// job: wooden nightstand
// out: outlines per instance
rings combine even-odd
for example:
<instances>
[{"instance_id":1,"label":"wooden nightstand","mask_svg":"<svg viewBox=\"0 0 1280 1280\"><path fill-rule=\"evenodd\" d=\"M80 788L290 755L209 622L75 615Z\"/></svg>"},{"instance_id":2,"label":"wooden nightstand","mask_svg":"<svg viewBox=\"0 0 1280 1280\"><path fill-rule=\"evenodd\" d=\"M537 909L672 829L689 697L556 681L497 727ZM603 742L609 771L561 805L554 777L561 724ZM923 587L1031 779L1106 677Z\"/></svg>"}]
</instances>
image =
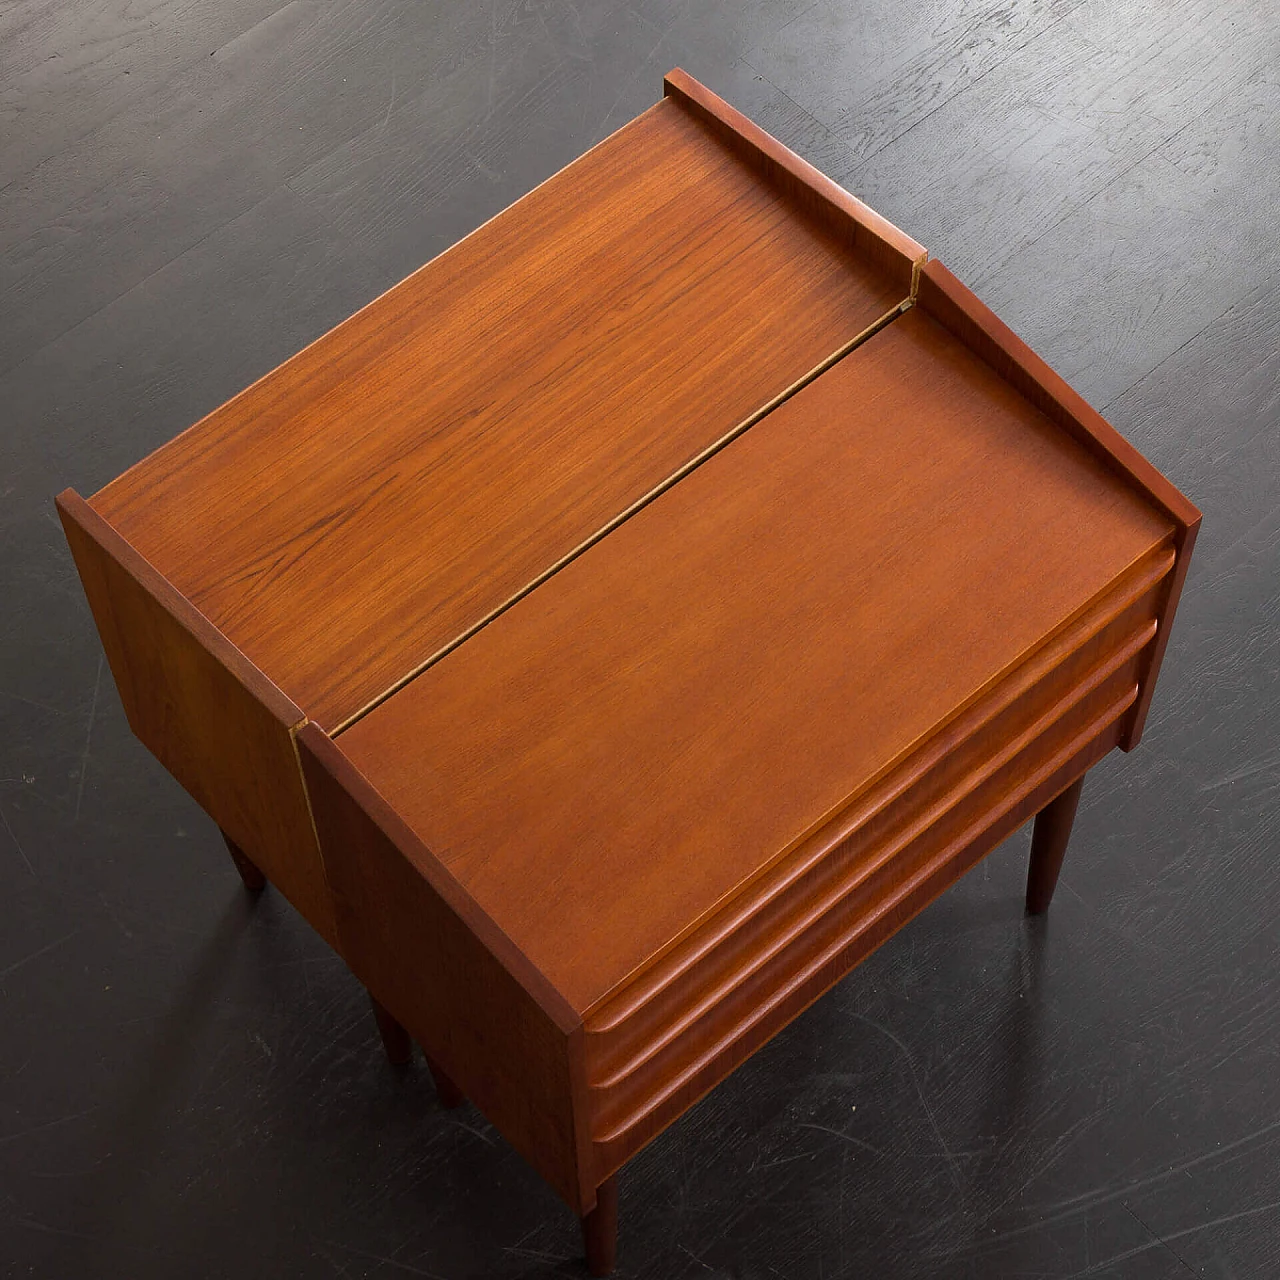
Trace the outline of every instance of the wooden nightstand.
<instances>
[{"instance_id":1,"label":"wooden nightstand","mask_svg":"<svg viewBox=\"0 0 1280 1280\"><path fill-rule=\"evenodd\" d=\"M469 1096L579 1213L596 1272L612 1266L616 1169L1011 831L1038 812L1027 905L1043 911L1052 893L1084 772L1114 746L1138 741L1200 516L1192 506L924 250L678 71L663 101L439 258L93 497L58 502L132 727L223 828L248 882L263 872L340 951L373 996L389 1054L423 1043L446 1102Z\"/></svg>"}]
</instances>

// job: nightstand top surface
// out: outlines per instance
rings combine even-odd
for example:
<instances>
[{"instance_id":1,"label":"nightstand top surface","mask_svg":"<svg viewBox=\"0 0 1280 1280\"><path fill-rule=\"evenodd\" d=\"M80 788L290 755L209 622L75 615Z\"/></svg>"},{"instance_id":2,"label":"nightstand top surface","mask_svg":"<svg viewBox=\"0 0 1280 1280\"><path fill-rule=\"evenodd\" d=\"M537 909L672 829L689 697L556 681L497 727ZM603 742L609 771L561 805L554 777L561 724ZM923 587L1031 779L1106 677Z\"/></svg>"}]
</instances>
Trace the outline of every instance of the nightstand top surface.
<instances>
[{"instance_id":1,"label":"nightstand top surface","mask_svg":"<svg viewBox=\"0 0 1280 1280\"><path fill-rule=\"evenodd\" d=\"M498 924L581 1013L591 1008L1009 673L1175 531L1172 521L1044 415L919 307L873 337L343 734L337 744Z\"/></svg>"}]
</instances>

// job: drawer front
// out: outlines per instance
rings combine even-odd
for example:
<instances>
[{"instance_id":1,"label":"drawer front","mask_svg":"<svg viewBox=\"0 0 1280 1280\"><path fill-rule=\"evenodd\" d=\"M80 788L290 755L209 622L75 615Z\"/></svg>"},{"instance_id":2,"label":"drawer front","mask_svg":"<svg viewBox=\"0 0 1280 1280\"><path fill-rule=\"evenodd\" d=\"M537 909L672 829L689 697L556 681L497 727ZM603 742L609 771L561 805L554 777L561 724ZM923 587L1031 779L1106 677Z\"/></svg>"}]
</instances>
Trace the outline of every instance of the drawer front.
<instances>
[{"instance_id":1,"label":"drawer front","mask_svg":"<svg viewBox=\"0 0 1280 1280\"><path fill-rule=\"evenodd\" d=\"M586 1051L593 1134L602 1165L615 1168L873 949L1114 744L1124 712L1134 703L1141 661L1154 636L1162 582L1174 564L1172 551L1164 547L1134 566L1112 589L848 804L792 846L761 876L662 956L657 963L590 1013L586 1021Z\"/></svg>"}]
</instances>

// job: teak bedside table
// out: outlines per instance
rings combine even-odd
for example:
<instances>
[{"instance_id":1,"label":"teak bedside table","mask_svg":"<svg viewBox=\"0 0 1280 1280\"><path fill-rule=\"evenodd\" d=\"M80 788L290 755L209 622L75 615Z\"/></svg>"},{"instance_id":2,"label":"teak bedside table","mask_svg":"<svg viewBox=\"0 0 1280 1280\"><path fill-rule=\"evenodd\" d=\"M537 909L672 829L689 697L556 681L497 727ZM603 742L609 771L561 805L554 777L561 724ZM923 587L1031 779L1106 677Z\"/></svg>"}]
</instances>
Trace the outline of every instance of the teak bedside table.
<instances>
[{"instance_id":1,"label":"teak bedside table","mask_svg":"<svg viewBox=\"0 0 1280 1280\"><path fill-rule=\"evenodd\" d=\"M1027 907L1048 906L1086 769L1140 736L1200 517L1190 504L924 250L681 72L671 73L664 100L400 285L93 496L60 495L60 511L132 728L218 822L248 884L274 881L368 985L392 1057L422 1042L446 1104L469 1096L582 1217L593 1272L612 1267L618 1167L1009 833L1037 813Z\"/></svg>"}]
</instances>

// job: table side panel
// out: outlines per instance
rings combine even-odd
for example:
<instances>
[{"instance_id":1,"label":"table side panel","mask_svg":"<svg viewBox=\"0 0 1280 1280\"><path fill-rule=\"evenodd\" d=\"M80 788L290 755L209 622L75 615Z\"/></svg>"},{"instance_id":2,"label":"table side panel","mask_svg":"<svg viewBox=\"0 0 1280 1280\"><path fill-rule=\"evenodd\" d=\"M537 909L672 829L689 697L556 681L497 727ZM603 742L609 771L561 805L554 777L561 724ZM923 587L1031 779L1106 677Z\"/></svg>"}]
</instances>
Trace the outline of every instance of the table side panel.
<instances>
[{"instance_id":1,"label":"table side panel","mask_svg":"<svg viewBox=\"0 0 1280 1280\"><path fill-rule=\"evenodd\" d=\"M939 321L1049 417L1172 520L1176 528L1177 567L1169 580L1160 612L1160 630L1140 676L1140 692L1121 736L1121 748L1130 751L1140 740L1201 520L1201 512L1157 469L936 258L925 265L920 277L916 305Z\"/></svg>"},{"instance_id":2,"label":"table side panel","mask_svg":"<svg viewBox=\"0 0 1280 1280\"><path fill-rule=\"evenodd\" d=\"M1199 520L1201 512L1047 363L1032 350L938 259L929 259L922 271L915 305L943 325L1028 400L1146 498L1181 529Z\"/></svg>"},{"instance_id":3,"label":"table side panel","mask_svg":"<svg viewBox=\"0 0 1280 1280\"><path fill-rule=\"evenodd\" d=\"M840 234L769 183L716 133L672 101L665 100L96 495L91 502L314 720L332 730L579 545L608 521L903 300L904 288Z\"/></svg>"},{"instance_id":4,"label":"table side panel","mask_svg":"<svg viewBox=\"0 0 1280 1280\"><path fill-rule=\"evenodd\" d=\"M311 723L298 733L298 748L333 893L339 939L352 971L544 1178L579 1213L590 1211L598 1183L585 1120L581 1021L396 815L326 734Z\"/></svg>"},{"instance_id":5,"label":"table side panel","mask_svg":"<svg viewBox=\"0 0 1280 1280\"><path fill-rule=\"evenodd\" d=\"M1165 584L1158 613L1158 631L1153 644L1146 652L1144 662L1139 672L1139 694L1122 730L1119 745L1126 753L1138 745L1143 732L1189 566L1201 520L1198 514L1192 522L1179 530L1176 542L1176 563Z\"/></svg>"},{"instance_id":6,"label":"table side panel","mask_svg":"<svg viewBox=\"0 0 1280 1280\"><path fill-rule=\"evenodd\" d=\"M835 229L841 230L866 257L881 264L905 294L914 291L917 272L927 257L925 248L754 123L679 67L664 76L664 94L710 125L734 149L773 184Z\"/></svg>"},{"instance_id":7,"label":"table side panel","mask_svg":"<svg viewBox=\"0 0 1280 1280\"><path fill-rule=\"evenodd\" d=\"M137 737L331 945L337 945L331 906L291 734L304 715L124 539L70 489L57 498L58 511L130 725Z\"/></svg>"}]
</instances>

